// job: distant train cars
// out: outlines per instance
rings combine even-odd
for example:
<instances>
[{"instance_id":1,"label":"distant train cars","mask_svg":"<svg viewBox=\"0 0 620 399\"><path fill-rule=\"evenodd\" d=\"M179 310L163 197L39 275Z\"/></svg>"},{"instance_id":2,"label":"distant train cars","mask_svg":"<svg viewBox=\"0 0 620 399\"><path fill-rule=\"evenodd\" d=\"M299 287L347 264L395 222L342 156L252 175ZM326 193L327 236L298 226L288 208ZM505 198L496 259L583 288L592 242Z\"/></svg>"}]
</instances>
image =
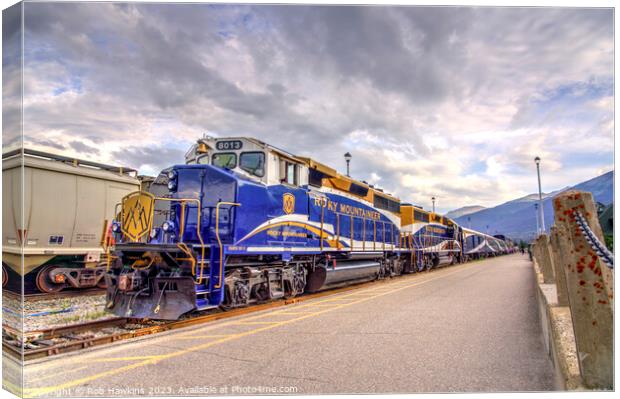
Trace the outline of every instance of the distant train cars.
<instances>
[{"instance_id":1,"label":"distant train cars","mask_svg":"<svg viewBox=\"0 0 620 399\"><path fill-rule=\"evenodd\" d=\"M85 161L27 149L3 153L2 172L3 182L3 214L2 261L3 288L22 293L22 282L24 293L44 292L48 293L57 292L66 288L104 287L105 258L106 246L111 245L108 227L115 215L115 208L124 196L140 188L135 170Z\"/></svg>"},{"instance_id":2,"label":"distant train cars","mask_svg":"<svg viewBox=\"0 0 620 399\"><path fill-rule=\"evenodd\" d=\"M168 167L156 180L167 181L166 190L133 192L122 199L119 216L112 226L116 243L115 260L106 276L108 309L119 316L162 319L176 319L186 312L219 307L232 308L283 297L289 297L349 283L415 272L478 257L505 253L505 241L457 226L453 220L412 205L367 184L342 175L335 170L310 158L299 157L255 139L246 137L216 138L207 137L199 140L186 155L186 164Z\"/></svg>"}]
</instances>

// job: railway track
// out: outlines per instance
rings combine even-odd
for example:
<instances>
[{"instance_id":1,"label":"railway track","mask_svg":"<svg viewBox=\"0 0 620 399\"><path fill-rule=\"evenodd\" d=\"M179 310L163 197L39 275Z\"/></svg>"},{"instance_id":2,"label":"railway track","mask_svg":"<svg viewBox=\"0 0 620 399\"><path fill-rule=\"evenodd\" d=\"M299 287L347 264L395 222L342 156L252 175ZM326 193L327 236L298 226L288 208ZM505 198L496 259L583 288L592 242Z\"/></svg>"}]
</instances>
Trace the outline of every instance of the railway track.
<instances>
[{"instance_id":1,"label":"railway track","mask_svg":"<svg viewBox=\"0 0 620 399\"><path fill-rule=\"evenodd\" d=\"M365 282L288 299L281 299L237 309L197 312L177 321L163 321L123 318L114 318L51 329L27 332L20 340L21 333L13 328L3 325L3 350L11 356L19 360L28 361L86 349L91 347L109 344L123 340L156 334L162 332L242 315L293 304L317 298L385 283L391 279Z\"/></svg>"}]
</instances>

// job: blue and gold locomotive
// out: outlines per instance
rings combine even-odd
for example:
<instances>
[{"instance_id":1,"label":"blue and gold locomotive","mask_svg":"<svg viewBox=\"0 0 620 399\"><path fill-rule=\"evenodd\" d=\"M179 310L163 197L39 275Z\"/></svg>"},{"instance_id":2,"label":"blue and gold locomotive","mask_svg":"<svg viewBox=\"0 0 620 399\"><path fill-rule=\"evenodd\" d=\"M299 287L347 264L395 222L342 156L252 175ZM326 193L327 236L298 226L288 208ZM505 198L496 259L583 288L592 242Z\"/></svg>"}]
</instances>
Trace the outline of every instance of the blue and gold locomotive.
<instances>
[{"instance_id":1,"label":"blue and gold locomotive","mask_svg":"<svg viewBox=\"0 0 620 399\"><path fill-rule=\"evenodd\" d=\"M298 157L252 138L207 138L198 141L186 155L186 164L173 166L163 171L156 181L167 181L167 193L156 196L148 192L136 192L125 197L119 207L117 219L113 225L116 241L115 253L106 277L108 308L119 316L162 319L176 319L186 312L217 307L231 308L283 297L290 297L334 286L432 268L444 263L462 262L465 258L463 229L447 218L407 204L377 188L342 175L333 169L308 158Z\"/></svg>"}]
</instances>

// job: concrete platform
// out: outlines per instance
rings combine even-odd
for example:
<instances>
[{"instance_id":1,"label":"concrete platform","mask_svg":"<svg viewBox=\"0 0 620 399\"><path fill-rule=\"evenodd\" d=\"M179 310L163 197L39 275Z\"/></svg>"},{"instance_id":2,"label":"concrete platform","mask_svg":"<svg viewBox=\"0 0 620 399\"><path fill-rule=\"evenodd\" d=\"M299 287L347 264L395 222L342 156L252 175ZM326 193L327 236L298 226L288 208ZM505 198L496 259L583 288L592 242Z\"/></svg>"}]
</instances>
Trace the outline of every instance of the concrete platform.
<instances>
[{"instance_id":1,"label":"concrete platform","mask_svg":"<svg viewBox=\"0 0 620 399\"><path fill-rule=\"evenodd\" d=\"M516 254L395 279L389 282L293 305L166 333L157 336L27 365L24 376L27 396L72 396L197 395L374 393L544 391L553 389L553 368L544 348L538 317L533 270L526 256Z\"/></svg>"}]
</instances>

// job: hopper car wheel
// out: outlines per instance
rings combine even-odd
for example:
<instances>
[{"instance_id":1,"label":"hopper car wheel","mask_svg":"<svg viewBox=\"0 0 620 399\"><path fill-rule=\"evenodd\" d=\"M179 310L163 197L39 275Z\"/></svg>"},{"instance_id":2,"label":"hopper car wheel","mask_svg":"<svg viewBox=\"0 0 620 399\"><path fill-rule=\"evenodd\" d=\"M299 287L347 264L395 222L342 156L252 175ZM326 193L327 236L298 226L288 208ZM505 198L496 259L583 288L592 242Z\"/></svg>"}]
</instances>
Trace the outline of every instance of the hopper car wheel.
<instances>
[{"instance_id":1,"label":"hopper car wheel","mask_svg":"<svg viewBox=\"0 0 620 399\"><path fill-rule=\"evenodd\" d=\"M97 288L103 289L107 289L107 286L105 277L105 273L102 273L103 275L101 279L100 279L96 285Z\"/></svg>"},{"instance_id":2,"label":"hopper car wheel","mask_svg":"<svg viewBox=\"0 0 620 399\"><path fill-rule=\"evenodd\" d=\"M5 268L4 264L2 264L2 287L5 287L8 281L8 273L6 269Z\"/></svg>"},{"instance_id":3,"label":"hopper car wheel","mask_svg":"<svg viewBox=\"0 0 620 399\"><path fill-rule=\"evenodd\" d=\"M46 267L45 267L37 274L36 281L37 288L42 292L47 293L55 293L61 291L66 285L65 283L59 284L52 281L49 276L49 272L57 266L51 265Z\"/></svg>"}]
</instances>

